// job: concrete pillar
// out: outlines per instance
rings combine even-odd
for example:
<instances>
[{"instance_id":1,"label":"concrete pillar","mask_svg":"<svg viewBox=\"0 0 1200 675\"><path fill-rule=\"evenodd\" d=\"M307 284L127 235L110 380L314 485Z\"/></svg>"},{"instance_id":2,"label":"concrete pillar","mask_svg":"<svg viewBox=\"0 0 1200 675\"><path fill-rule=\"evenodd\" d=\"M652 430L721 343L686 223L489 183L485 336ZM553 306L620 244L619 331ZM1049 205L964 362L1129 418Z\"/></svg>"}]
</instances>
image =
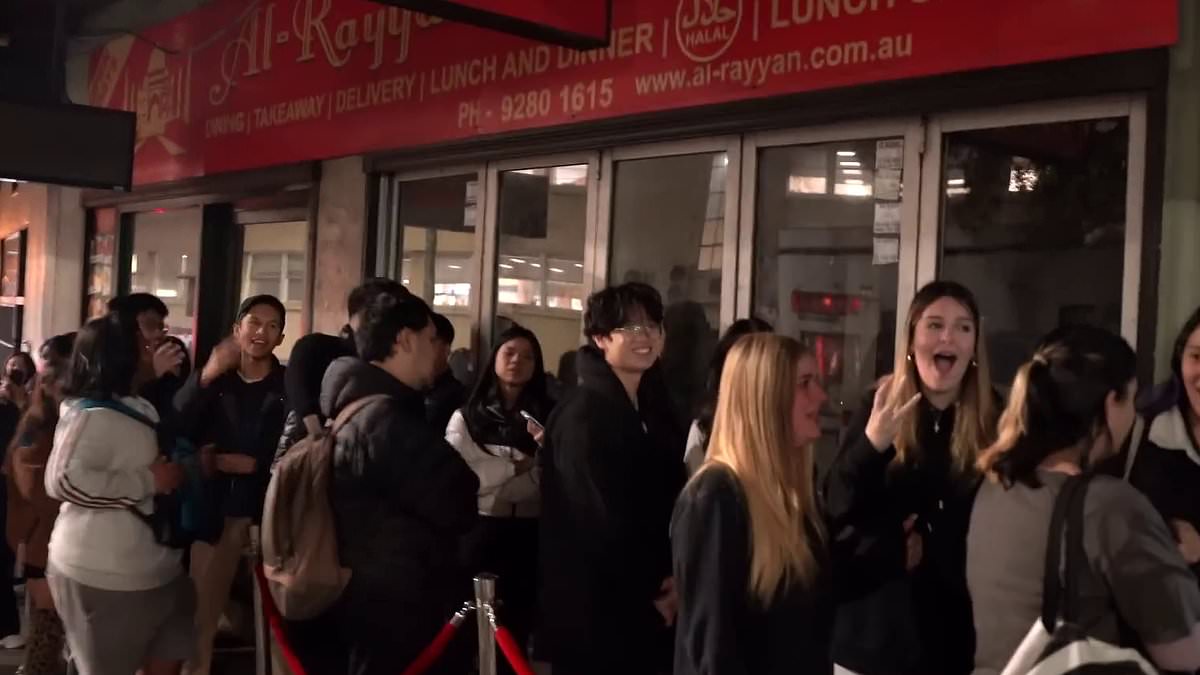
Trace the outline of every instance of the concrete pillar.
<instances>
[{"instance_id":1,"label":"concrete pillar","mask_svg":"<svg viewBox=\"0 0 1200 675\"><path fill-rule=\"evenodd\" d=\"M1169 373L1171 349L1183 322L1200 304L1200 5L1190 0L1180 0L1180 41L1171 51L1171 69L1169 78L1163 219L1159 284L1159 307L1156 337L1156 378L1160 380Z\"/></svg>"},{"instance_id":2,"label":"concrete pillar","mask_svg":"<svg viewBox=\"0 0 1200 675\"><path fill-rule=\"evenodd\" d=\"M346 299L350 291L361 282L364 274L363 265L367 208L367 177L364 172L361 158L353 157L322 162L317 223L316 268L314 298L313 331L335 334L346 322Z\"/></svg>"}]
</instances>

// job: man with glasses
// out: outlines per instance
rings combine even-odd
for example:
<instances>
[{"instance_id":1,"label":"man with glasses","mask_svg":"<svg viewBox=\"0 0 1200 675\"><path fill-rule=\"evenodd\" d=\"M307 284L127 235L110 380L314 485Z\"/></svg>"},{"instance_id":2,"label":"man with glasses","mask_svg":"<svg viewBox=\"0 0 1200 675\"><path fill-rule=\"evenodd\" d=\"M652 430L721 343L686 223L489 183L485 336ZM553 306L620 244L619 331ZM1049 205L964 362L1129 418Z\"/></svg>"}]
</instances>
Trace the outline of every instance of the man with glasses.
<instances>
[{"instance_id":1,"label":"man with glasses","mask_svg":"<svg viewBox=\"0 0 1200 675\"><path fill-rule=\"evenodd\" d=\"M577 352L579 385L566 396L549 420L546 446L539 456L542 473L541 570L540 599L544 626L537 642L558 675L622 672L648 675L669 672L676 601L671 574L669 524L674 502L685 480L681 457L687 434L672 406L658 363L663 347L663 304L658 291L642 283L629 283L600 291L589 298L584 321L588 344Z\"/></svg>"}]
</instances>

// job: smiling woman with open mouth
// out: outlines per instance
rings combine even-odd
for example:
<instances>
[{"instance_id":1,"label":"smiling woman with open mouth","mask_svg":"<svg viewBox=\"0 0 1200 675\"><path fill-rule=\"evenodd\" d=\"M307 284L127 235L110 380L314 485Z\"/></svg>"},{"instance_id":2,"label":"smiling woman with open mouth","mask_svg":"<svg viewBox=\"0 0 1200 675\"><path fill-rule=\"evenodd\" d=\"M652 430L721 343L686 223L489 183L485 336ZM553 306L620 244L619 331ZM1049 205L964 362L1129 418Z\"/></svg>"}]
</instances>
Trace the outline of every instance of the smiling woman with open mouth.
<instances>
[{"instance_id":1,"label":"smiling woman with open mouth","mask_svg":"<svg viewBox=\"0 0 1200 675\"><path fill-rule=\"evenodd\" d=\"M981 314L971 291L956 283L941 281L922 287L909 307L905 337L893 372L866 401L849 426L843 446L826 479L826 503L835 550L835 582L840 600L834 629L833 656L840 670L867 675L955 674L972 672L974 652L971 604L965 578L966 540L972 502L980 479L975 467L978 452L993 441L1000 400L991 387L985 344L980 335Z\"/></svg>"}]
</instances>

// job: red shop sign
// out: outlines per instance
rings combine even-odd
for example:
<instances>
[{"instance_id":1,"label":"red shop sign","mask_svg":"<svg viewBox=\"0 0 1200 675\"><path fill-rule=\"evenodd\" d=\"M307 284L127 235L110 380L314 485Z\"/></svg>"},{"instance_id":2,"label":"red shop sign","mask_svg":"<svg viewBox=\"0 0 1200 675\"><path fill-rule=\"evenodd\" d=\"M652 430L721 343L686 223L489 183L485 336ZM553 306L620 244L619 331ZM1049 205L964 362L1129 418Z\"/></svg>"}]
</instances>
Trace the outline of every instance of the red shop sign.
<instances>
[{"instance_id":1,"label":"red shop sign","mask_svg":"<svg viewBox=\"0 0 1200 675\"><path fill-rule=\"evenodd\" d=\"M613 5L611 46L601 50L577 52L361 0L215 0L200 9L146 32L144 41L128 36L112 41L92 55L90 85L91 104L134 110L139 114L134 179L140 184L559 124L809 90L1166 45L1176 41L1177 0L675 0L616 0Z\"/></svg>"}]
</instances>

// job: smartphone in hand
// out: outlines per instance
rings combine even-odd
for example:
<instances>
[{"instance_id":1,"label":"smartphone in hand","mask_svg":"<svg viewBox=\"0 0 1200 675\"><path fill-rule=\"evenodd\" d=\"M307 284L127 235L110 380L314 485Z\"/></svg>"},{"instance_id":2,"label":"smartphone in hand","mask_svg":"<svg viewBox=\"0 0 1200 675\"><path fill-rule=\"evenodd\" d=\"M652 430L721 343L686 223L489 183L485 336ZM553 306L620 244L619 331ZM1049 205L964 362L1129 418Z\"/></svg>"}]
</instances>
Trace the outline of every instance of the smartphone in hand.
<instances>
[{"instance_id":1,"label":"smartphone in hand","mask_svg":"<svg viewBox=\"0 0 1200 675\"><path fill-rule=\"evenodd\" d=\"M523 410L519 411L519 413L526 421L534 425L539 429L543 431L545 430L545 426L541 423L529 413Z\"/></svg>"}]
</instances>

